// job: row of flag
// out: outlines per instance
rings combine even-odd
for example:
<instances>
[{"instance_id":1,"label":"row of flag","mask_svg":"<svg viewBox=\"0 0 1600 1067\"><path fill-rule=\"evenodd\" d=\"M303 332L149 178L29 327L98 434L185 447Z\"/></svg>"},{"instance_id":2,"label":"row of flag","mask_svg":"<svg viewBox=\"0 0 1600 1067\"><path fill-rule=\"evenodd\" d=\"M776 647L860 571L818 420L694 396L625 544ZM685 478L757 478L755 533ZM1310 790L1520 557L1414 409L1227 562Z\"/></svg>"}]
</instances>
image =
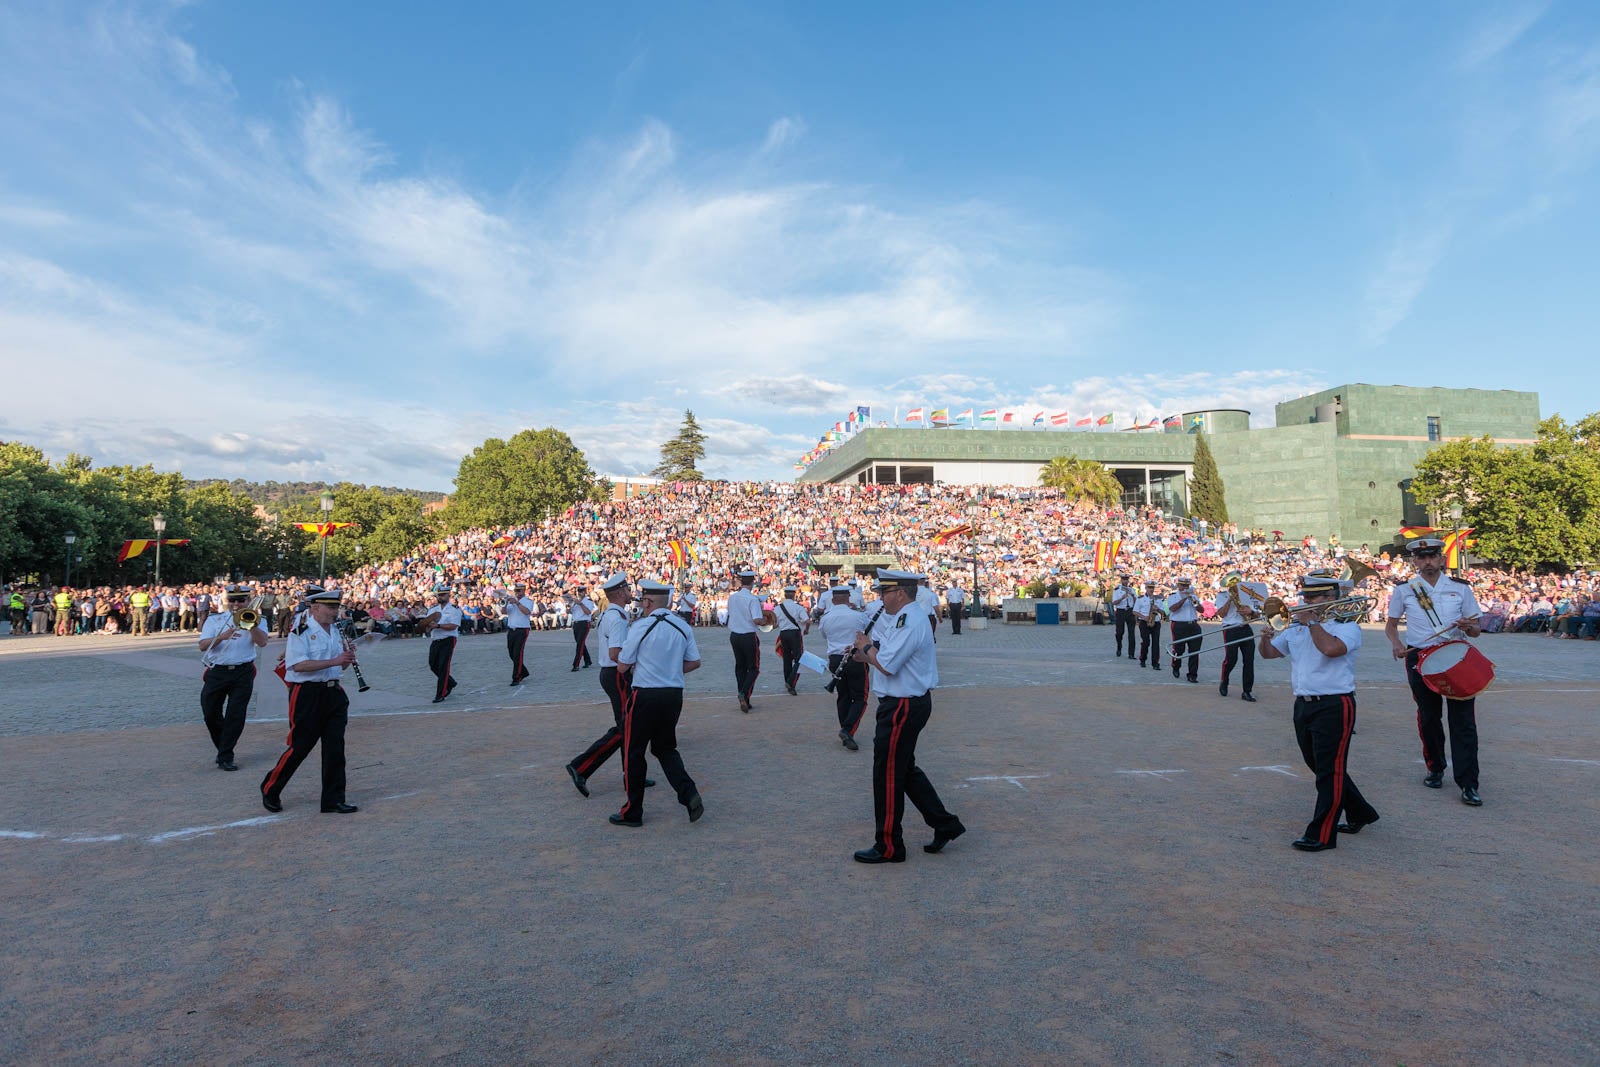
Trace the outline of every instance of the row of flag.
<instances>
[{"instance_id":1,"label":"row of flag","mask_svg":"<svg viewBox=\"0 0 1600 1067\"><path fill-rule=\"evenodd\" d=\"M1030 420L1023 412L1001 409L987 409L980 411L970 408L952 414L949 408L926 409L920 406L908 410L903 419L896 408L895 423L926 423L932 425L949 425L955 422L967 421L973 428L981 424L994 426L1011 425L1095 427L1109 426L1114 423L1114 415L1110 413L1098 416L1091 413L1076 419L1067 411L1048 413L1042 410L1034 412ZM1160 419L1153 419L1148 423L1135 423L1135 429L1154 428L1161 425Z\"/></svg>"}]
</instances>

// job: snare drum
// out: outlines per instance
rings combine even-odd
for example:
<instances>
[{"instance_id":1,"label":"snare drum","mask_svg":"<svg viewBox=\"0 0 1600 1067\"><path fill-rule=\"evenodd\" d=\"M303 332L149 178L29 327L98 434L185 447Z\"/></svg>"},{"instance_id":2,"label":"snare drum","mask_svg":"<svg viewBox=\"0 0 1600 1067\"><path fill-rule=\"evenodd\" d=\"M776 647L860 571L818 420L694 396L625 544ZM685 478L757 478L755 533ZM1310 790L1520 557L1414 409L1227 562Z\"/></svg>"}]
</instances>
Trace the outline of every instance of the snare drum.
<instances>
[{"instance_id":1,"label":"snare drum","mask_svg":"<svg viewBox=\"0 0 1600 1067\"><path fill-rule=\"evenodd\" d=\"M1456 640L1443 643L1425 650L1419 655L1416 668L1424 683L1431 689L1449 699L1460 700L1472 699L1490 685L1495 676L1492 662L1472 644L1462 640Z\"/></svg>"}]
</instances>

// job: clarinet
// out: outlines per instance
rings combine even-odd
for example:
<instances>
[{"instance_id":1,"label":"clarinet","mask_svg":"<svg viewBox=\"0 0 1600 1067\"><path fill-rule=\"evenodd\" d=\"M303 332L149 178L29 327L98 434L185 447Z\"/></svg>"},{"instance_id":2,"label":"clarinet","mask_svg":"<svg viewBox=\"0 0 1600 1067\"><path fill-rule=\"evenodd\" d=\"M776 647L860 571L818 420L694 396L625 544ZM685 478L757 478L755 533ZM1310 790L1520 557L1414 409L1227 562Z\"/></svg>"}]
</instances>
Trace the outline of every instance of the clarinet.
<instances>
[{"instance_id":1,"label":"clarinet","mask_svg":"<svg viewBox=\"0 0 1600 1067\"><path fill-rule=\"evenodd\" d=\"M824 691L831 693L835 690L842 677L845 668L849 663L854 652L853 650L843 655L837 668L831 673L829 681L824 685ZM863 632L864 636L870 636L871 630L883 613L884 609L881 605Z\"/></svg>"},{"instance_id":2,"label":"clarinet","mask_svg":"<svg viewBox=\"0 0 1600 1067\"><path fill-rule=\"evenodd\" d=\"M370 686L363 677L358 662L352 661L350 666L358 685L358 692L365 692L369 690ZM355 649L355 642L347 638L344 641L344 647L353 653Z\"/></svg>"}]
</instances>

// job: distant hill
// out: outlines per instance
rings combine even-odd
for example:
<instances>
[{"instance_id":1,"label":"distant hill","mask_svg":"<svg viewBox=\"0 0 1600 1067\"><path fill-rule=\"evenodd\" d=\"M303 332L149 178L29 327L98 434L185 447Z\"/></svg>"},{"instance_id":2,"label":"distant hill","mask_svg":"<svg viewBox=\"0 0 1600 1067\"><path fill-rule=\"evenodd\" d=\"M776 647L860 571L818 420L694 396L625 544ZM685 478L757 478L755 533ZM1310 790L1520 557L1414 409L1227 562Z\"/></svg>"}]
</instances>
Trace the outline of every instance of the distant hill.
<instances>
[{"instance_id":1,"label":"distant hill","mask_svg":"<svg viewBox=\"0 0 1600 1067\"><path fill-rule=\"evenodd\" d=\"M286 482L272 481L252 482L241 479L199 479L186 482L191 488L220 483L225 484L232 491L243 494L255 503L270 510L303 501L315 501L324 492L336 488L330 483L304 481ZM377 491L387 495L415 497L425 503L436 503L445 499L445 493L385 486L373 486Z\"/></svg>"}]
</instances>

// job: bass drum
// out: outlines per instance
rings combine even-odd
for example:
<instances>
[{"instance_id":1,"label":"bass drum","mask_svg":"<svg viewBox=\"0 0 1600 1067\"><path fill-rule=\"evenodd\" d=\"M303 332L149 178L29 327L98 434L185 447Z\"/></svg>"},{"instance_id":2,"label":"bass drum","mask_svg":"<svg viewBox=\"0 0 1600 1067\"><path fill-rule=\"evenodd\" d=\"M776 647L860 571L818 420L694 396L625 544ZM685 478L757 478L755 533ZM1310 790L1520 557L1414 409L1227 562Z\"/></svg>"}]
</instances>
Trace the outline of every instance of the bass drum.
<instances>
[{"instance_id":1,"label":"bass drum","mask_svg":"<svg viewBox=\"0 0 1600 1067\"><path fill-rule=\"evenodd\" d=\"M1423 681L1429 688L1448 699L1465 700L1473 698L1487 688L1494 680L1495 674L1492 662L1473 645L1465 641L1458 640L1444 643L1424 651L1418 659L1417 670Z\"/></svg>"}]
</instances>

